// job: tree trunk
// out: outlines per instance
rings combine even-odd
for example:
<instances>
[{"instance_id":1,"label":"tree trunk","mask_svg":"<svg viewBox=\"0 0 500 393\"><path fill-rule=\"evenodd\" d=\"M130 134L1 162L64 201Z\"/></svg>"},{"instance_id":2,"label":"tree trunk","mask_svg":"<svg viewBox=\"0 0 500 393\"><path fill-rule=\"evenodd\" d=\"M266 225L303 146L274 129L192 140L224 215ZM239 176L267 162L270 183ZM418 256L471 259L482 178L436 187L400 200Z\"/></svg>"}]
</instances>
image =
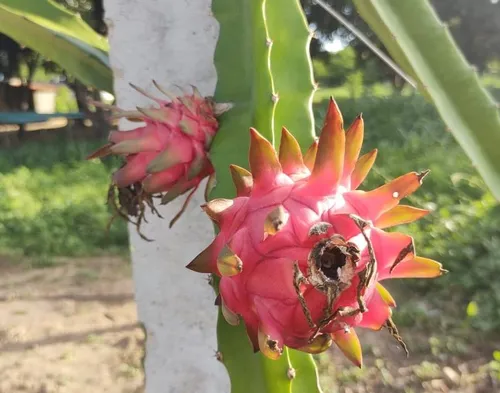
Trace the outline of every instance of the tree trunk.
<instances>
[{"instance_id":1,"label":"tree trunk","mask_svg":"<svg viewBox=\"0 0 500 393\"><path fill-rule=\"evenodd\" d=\"M147 393L184 393L188 392L221 393L229 392L229 381L224 368L215 358L216 345L216 308L213 303L214 294L205 277L186 270L185 265L205 247L209 244L213 237L213 227L199 207L204 202L200 189L183 216L170 231L167 224L183 204L183 197L159 209L164 218L148 217L149 224L142 228L146 236L156 240L152 243L144 242L131 226L130 235L135 293L139 320L144 323L147 334L145 368ZM155 104L128 86L132 82L159 96L152 83L153 78L170 89L174 83L189 88L189 84L196 85L204 95L213 95L217 75L212 61L219 27L210 12L211 0L104 0L111 50L110 55L114 73L115 92L119 106L126 109ZM138 125L123 121L120 129L129 129Z\"/></svg>"}]
</instances>

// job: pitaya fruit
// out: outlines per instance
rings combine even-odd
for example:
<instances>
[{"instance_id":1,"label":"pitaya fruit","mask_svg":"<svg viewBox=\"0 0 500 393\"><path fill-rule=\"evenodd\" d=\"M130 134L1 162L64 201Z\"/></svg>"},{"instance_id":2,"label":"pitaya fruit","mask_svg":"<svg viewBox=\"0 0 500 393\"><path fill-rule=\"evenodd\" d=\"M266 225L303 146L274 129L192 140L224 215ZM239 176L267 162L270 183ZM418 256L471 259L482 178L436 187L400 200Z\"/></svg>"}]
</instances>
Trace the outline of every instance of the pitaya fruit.
<instances>
[{"instance_id":1,"label":"pitaya fruit","mask_svg":"<svg viewBox=\"0 0 500 393\"><path fill-rule=\"evenodd\" d=\"M202 207L221 230L211 245L197 256L187 267L201 273L214 273L221 277L217 301L228 324L238 324L240 317L244 320L249 337L255 349L274 359L278 358L285 346L311 353L323 352L334 342L349 359L360 366L362 362L361 347L353 327L362 327L378 330L385 326L406 350L405 346L391 318L391 309L396 303L380 282L392 278L421 277L436 277L444 272L441 264L433 260L416 256L412 237L401 233L385 232L385 228L413 221L425 215L428 211L398 204L400 200L415 191L428 171L408 173L372 191L355 191L366 176L374 162L377 150L370 152L358 159L362 144L364 129L362 116L358 116L348 130L344 133L342 115L332 98L320 138L303 157L297 141L287 130L283 129L279 154L256 130L252 129L249 157L251 172L236 166L230 168L237 191L236 199L214 199Z\"/></svg>"},{"instance_id":2,"label":"pitaya fruit","mask_svg":"<svg viewBox=\"0 0 500 393\"><path fill-rule=\"evenodd\" d=\"M164 205L187 191L191 190L182 209L171 222L170 227L177 220L201 182L204 178L213 174L214 170L208 158L208 150L218 128L217 116L230 108L229 104L217 104L210 98L204 98L193 86L193 93L176 97L154 82L155 86L171 100L169 101L153 97L143 90L131 84L131 86L160 105L156 108L137 108L137 111L127 111L111 106L103 106L114 111L113 118L125 117L130 120L144 122L144 125L130 131L111 131L108 144L89 155L87 159L102 157L113 154L125 156L125 164L112 175L112 184L107 198L115 208L117 213L128 220L130 216L139 217L135 223L139 227L143 218L145 207L149 206L153 212L159 215L152 201L154 195L165 193L161 198ZM118 189L118 198L115 196Z\"/></svg>"}]
</instances>

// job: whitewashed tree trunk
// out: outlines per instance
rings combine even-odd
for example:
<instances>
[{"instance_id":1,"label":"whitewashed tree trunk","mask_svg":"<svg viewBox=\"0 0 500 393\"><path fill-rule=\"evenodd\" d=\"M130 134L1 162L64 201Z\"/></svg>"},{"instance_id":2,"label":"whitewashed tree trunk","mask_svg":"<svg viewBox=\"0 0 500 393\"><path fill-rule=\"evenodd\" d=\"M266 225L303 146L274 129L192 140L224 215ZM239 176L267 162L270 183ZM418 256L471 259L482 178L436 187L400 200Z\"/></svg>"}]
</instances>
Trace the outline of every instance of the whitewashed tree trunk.
<instances>
[{"instance_id":1,"label":"whitewashed tree trunk","mask_svg":"<svg viewBox=\"0 0 500 393\"><path fill-rule=\"evenodd\" d=\"M131 226L130 236L136 299L139 320L144 323L147 332L145 368L147 393L220 393L229 392L229 381L224 368L214 357L216 349L216 308L214 304L214 294L205 277L186 270L185 265L212 240L213 228L199 207L203 203L201 190L195 197L184 215L170 231L167 224L180 208L183 197L160 210L165 219L147 216L149 224L143 226L143 233L156 240L152 243L144 242ZM204 95L212 95L217 84L213 58L218 32L218 26L210 11L211 0L104 0L106 19L109 27L112 66L114 73L114 84L119 106L130 109L152 103L128 86L129 81L154 93L152 78L168 88L175 84L182 86L196 85ZM131 124L123 122L120 129L131 128Z\"/></svg>"}]
</instances>

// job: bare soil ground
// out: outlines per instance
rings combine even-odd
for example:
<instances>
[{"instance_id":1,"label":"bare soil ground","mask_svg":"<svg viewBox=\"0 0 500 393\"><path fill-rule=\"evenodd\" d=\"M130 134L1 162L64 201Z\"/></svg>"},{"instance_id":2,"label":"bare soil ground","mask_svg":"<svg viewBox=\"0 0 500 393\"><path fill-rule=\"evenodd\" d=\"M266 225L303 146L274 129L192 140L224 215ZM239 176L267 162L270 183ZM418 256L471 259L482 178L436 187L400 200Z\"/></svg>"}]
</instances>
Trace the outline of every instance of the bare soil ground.
<instances>
[{"instance_id":1,"label":"bare soil ground","mask_svg":"<svg viewBox=\"0 0 500 393\"><path fill-rule=\"evenodd\" d=\"M144 336L137 321L129 263L120 257L78 259L34 260L30 263L0 258L0 393L141 393L143 388L142 364ZM499 373L500 363L492 366L492 352L500 347L500 343L482 343L444 333L426 332L412 328L400 329L411 350L411 356L407 358L387 332L364 332L360 334L364 350L365 365L361 370L350 366L336 349L319 357L319 362L325 393L489 393L500 392Z\"/></svg>"},{"instance_id":2,"label":"bare soil ground","mask_svg":"<svg viewBox=\"0 0 500 393\"><path fill-rule=\"evenodd\" d=\"M143 384L143 375L141 366L143 339L142 331L137 322L129 264L119 257L72 260L68 261L58 260L56 266L40 269L32 268L23 264L13 264L7 259L0 260L0 393L54 393L64 392L73 393L94 392L125 393L140 392Z\"/></svg>"}]
</instances>

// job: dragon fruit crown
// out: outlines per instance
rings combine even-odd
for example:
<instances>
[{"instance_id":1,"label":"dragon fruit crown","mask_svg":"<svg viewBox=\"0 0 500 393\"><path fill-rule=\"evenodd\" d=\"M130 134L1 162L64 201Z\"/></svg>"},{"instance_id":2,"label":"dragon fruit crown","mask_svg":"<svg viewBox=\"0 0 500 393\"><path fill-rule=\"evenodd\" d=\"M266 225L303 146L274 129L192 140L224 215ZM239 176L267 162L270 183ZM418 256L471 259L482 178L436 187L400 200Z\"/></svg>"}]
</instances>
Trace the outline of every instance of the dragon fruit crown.
<instances>
[{"instance_id":1,"label":"dragon fruit crown","mask_svg":"<svg viewBox=\"0 0 500 393\"><path fill-rule=\"evenodd\" d=\"M202 180L208 176L213 176L214 170L208 158L208 151L218 128L217 116L231 108L230 104L217 104L209 97L203 97L194 86L192 93L184 92L183 96L177 97L153 81L157 89L170 100L156 98L137 86L130 84L133 88L157 103L160 107L144 108L138 107L136 111L126 111L114 106L93 103L113 111L113 118L124 118L146 124L130 131L111 131L108 143L87 157L91 159L114 155L124 156L125 164L112 175L112 182L108 194L108 201L117 214L130 221L129 216L138 217L135 223L138 231L147 205L153 213L159 215L153 203L153 196L158 196L164 204L191 190L181 210L170 223L171 227L182 213ZM212 183L208 181L207 188Z\"/></svg>"},{"instance_id":2,"label":"dragon fruit crown","mask_svg":"<svg viewBox=\"0 0 500 393\"><path fill-rule=\"evenodd\" d=\"M220 277L219 294L217 301L227 322L234 325L243 319L254 350L276 360L286 346L310 353L320 353L335 343L350 360L361 367L362 361L361 346L354 328L359 327L377 330L386 327L406 351L406 347L391 317L395 301L380 282L393 278L428 278L440 276L444 271L440 263L416 255L412 237L401 233L384 231L389 227L410 222L426 215L429 211L399 204L400 200L417 190L428 172L411 172L369 192L356 190L365 178L375 161L376 149L360 157L364 128L362 116L358 116L346 132L343 128L343 118L335 102L331 99L320 137L303 156L295 138L283 127L279 154L255 129L250 130L249 170L233 165L230 169L238 195L233 199L214 199L201 207L221 230L212 243L186 267L200 273L213 273Z\"/></svg>"}]
</instances>

